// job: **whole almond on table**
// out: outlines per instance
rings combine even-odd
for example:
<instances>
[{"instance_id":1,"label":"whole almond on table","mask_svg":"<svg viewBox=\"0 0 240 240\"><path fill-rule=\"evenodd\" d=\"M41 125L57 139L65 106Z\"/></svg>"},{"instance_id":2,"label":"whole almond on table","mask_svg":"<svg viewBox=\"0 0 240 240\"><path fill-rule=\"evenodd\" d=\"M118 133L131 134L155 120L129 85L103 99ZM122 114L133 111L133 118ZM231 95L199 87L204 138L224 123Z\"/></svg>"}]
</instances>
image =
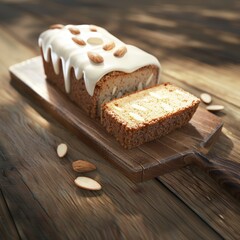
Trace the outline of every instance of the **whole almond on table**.
<instances>
[{"instance_id":1,"label":"whole almond on table","mask_svg":"<svg viewBox=\"0 0 240 240\"><path fill-rule=\"evenodd\" d=\"M78 177L74 180L75 184L79 187L87 190L91 190L95 191L97 190L101 190L102 187L101 186L98 182L88 177L87 177L82 176Z\"/></svg>"},{"instance_id":2,"label":"whole almond on table","mask_svg":"<svg viewBox=\"0 0 240 240\"><path fill-rule=\"evenodd\" d=\"M83 160L76 160L78 161L74 161L72 164L72 167L74 171L82 173L92 171L96 169L96 166L93 164L87 161Z\"/></svg>"},{"instance_id":3,"label":"whole almond on table","mask_svg":"<svg viewBox=\"0 0 240 240\"><path fill-rule=\"evenodd\" d=\"M212 99L211 95L210 95L206 93L202 93L200 96L201 99L204 103L209 104L211 103Z\"/></svg>"},{"instance_id":4,"label":"whole almond on table","mask_svg":"<svg viewBox=\"0 0 240 240\"><path fill-rule=\"evenodd\" d=\"M64 143L62 143L58 145L57 150L57 154L60 158L64 157L67 153L67 149L68 149L66 144Z\"/></svg>"}]
</instances>

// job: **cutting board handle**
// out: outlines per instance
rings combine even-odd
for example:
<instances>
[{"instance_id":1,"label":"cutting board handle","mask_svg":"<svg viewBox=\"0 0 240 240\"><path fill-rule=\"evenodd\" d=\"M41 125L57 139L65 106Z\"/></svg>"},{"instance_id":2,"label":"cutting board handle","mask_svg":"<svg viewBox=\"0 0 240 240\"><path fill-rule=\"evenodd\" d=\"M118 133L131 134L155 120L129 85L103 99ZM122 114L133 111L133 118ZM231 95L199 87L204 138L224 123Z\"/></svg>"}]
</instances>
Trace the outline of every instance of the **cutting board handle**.
<instances>
[{"instance_id":1,"label":"cutting board handle","mask_svg":"<svg viewBox=\"0 0 240 240\"><path fill-rule=\"evenodd\" d=\"M218 182L218 184L226 190L233 196L237 199L240 200L240 163L234 162L230 160L225 159L210 155L211 154L205 155L201 153L195 153L197 161L196 160L196 165L203 169L206 172L216 181Z\"/></svg>"}]
</instances>

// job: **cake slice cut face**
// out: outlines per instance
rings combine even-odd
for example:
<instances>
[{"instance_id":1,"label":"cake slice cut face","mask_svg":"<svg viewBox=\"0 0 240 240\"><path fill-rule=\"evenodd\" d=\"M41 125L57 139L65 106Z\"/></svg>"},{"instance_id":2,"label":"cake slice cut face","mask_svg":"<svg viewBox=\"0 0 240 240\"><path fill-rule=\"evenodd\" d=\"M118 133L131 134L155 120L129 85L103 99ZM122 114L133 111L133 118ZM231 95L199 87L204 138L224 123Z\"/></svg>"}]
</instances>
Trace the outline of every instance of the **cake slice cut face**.
<instances>
[{"instance_id":1,"label":"cake slice cut face","mask_svg":"<svg viewBox=\"0 0 240 240\"><path fill-rule=\"evenodd\" d=\"M154 56L134 46L126 44L101 27L89 25L55 25L41 34L39 38L39 43L43 60L44 68L47 79L68 96L88 113L91 117L95 117L100 114L101 104L129 93L156 85L159 81L160 71L160 63Z\"/></svg>"},{"instance_id":2,"label":"cake slice cut face","mask_svg":"<svg viewBox=\"0 0 240 240\"><path fill-rule=\"evenodd\" d=\"M169 133L175 129L183 126L189 122L197 108L200 102L198 98L180 88L167 83L154 87L140 91L112 101L103 105L102 110L101 122L108 132L115 136L122 146L129 149L135 147Z\"/></svg>"}]
</instances>

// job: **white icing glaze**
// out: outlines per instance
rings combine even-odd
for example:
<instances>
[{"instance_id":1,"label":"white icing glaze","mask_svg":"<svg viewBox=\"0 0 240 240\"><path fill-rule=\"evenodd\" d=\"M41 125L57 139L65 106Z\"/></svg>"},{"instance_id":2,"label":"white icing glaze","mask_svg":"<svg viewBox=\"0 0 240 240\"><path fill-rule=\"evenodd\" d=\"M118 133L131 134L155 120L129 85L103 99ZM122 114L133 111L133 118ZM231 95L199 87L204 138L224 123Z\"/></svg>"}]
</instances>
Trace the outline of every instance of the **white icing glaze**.
<instances>
[{"instance_id":1,"label":"white icing glaze","mask_svg":"<svg viewBox=\"0 0 240 240\"><path fill-rule=\"evenodd\" d=\"M50 49L55 74L59 74L59 70L58 61L61 60L63 71L66 92L70 93L70 71L73 67L77 79L79 79L83 76L85 83L86 89L91 96L93 96L96 83L106 74L113 71L120 71L130 73L144 66L151 65L155 65L159 67L159 74L160 72L160 63L155 57L134 46L125 44L101 27L96 27L97 31L95 32L91 31L89 25L67 25L61 29L50 29L42 33L39 38L39 45L42 49L45 61L49 62L48 53ZM87 52L89 51L99 53L103 57L104 62L100 64L93 63L88 57ZM113 53L120 47L124 45L127 47L127 53L122 57L115 57ZM103 45L114 40L115 46L112 50L107 51L103 50ZM87 44L83 46L76 43L72 40L72 37L78 37L85 41ZM76 28L80 30L80 34L76 35L72 34L68 29L72 27Z\"/></svg>"}]
</instances>

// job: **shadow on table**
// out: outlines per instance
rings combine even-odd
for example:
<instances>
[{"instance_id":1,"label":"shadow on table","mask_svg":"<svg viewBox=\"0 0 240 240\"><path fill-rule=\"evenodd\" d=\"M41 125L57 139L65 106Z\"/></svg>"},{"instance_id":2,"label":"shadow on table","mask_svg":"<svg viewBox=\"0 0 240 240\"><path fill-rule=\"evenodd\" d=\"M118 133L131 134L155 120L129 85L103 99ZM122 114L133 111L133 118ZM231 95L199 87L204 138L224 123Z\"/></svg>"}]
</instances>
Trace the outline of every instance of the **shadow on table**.
<instances>
[{"instance_id":1,"label":"shadow on table","mask_svg":"<svg viewBox=\"0 0 240 240\"><path fill-rule=\"evenodd\" d=\"M155 0L145 1L135 1L131 2L124 0L120 2L108 1L110 0L98 1L94 0L88 1L79 1L75 0L67 1L62 0L48 1L12 1L3 1L0 5L0 24L7 25L12 29L19 21L25 23L26 28L20 30L29 37L29 44L37 50L37 39L40 33L46 29L51 24L57 22L65 24L72 23L72 24L91 23L99 25L106 28L115 35L127 42L138 46L152 53L161 59L167 56L174 56L174 58L190 57L202 62L212 65L239 64L240 60L239 56L240 48L239 30L240 18L239 14L240 8L237 0L226 1L214 1L208 2L196 1L193 3L187 0L175 1L159 1Z\"/></svg>"}]
</instances>

